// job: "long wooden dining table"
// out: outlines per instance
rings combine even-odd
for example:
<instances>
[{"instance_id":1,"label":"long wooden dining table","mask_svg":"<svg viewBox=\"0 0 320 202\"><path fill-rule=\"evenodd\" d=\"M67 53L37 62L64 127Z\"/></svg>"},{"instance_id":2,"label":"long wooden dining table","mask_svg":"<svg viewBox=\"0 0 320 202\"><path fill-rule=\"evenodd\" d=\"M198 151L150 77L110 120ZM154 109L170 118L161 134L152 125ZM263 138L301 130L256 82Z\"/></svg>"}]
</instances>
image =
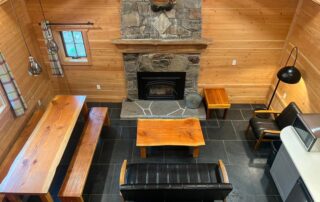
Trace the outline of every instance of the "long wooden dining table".
<instances>
[{"instance_id":1,"label":"long wooden dining table","mask_svg":"<svg viewBox=\"0 0 320 202\"><path fill-rule=\"evenodd\" d=\"M5 194L9 201L20 201L19 195L39 195L42 201L53 201L51 194L48 192L51 185L57 169L79 116L81 112L86 119L88 115L88 109L85 101L87 96L58 95L50 102L44 114L20 152L17 156L4 179L0 185L0 193Z\"/></svg>"}]
</instances>

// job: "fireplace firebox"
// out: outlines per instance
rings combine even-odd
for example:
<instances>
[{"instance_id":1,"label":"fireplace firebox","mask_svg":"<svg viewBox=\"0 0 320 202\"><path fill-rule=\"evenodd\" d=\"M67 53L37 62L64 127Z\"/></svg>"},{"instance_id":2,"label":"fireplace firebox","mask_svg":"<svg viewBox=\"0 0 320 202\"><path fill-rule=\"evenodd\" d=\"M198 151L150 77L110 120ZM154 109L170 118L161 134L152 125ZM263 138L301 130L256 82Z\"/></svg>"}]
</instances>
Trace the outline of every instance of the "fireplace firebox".
<instances>
[{"instance_id":1,"label":"fireplace firebox","mask_svg":"<svg viewBox=\"0 0 320 202\"><path fill-rule=\"evenodd\" d=\"M144 100L180 100L184 99L185 81L186 76L186 72L137 72L138 86L138 93L139 99Z\"/></svg>"}]
</instances>

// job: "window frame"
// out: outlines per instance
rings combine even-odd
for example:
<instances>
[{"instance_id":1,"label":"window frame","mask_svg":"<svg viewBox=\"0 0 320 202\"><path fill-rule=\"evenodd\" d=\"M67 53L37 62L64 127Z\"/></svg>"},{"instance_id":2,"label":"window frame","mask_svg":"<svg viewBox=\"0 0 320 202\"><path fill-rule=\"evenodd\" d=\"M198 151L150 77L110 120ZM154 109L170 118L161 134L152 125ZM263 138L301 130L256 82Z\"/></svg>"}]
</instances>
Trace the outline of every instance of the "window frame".
<instances>
[{"instance_id":1,"label":"window frame","mask_svg":"<svg viewBox=\"0 0 320 202\"><path fill-rule=\"evenodd\" d=\"M71 57L73 59L87 58L87 49L86 51L85 43L83 37L83 33L78 31L60 31L60 35L62 39L63 43L64 50L65 52L65 56L67 57ZM69 56L69 54L67 50L67 45L70 44L66 42L64 36L63 37L63 32L70 32L72 36L73 40L73 43L72 43L75 47L76 52L79 57L77 58L75 58L71 56ZM76 45L80 43L77 43L76 43L74 35L74 32L78 32L81 33L81 38L83 43L80 44L84 44L85 56L79 56Z\"/></svg>"},{"instance_id":2,"label":"window frame","mask_svg":"<svg viewBox=\"0 0 320 202\"><path fill-rule=\"evenodd\" d=\"M53 30L53 36L59 48L58 53L60 60L61 64L67 66L88 66L92 64L92 61L90 47L87 34L89 29L66 28L56 28ZM65 44L63 41L62 35L62 31L78 31L82 33L82 36L84 44L87 57L82 57L77 59L70 57L68 57L65 48Z\"/></svg>"}]
</instances>

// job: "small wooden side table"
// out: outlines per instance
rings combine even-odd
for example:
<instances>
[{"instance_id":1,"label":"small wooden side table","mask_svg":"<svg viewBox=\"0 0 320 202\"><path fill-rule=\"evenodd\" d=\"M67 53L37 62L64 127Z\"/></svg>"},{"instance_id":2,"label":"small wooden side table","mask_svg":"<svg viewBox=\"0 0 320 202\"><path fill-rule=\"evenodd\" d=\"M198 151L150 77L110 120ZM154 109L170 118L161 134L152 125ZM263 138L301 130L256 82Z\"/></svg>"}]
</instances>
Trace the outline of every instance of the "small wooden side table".
<instances>
[{"instance_id":1,"label":"small wooden side table","mask_svg":"<svg viewBox=\"0 0 320 202\"><path fill-rule=\"evenodd\" d=\"M207 88L209 89L204 89L204 97L207 110L207 118L208 120L211 116L211 114L212 110L217 109L224 109L224 113L223 118L225 119L227 115L228 110L231 106L231 104L229 102L228 96L224 88Z\"/></svg>"}]
</instances>

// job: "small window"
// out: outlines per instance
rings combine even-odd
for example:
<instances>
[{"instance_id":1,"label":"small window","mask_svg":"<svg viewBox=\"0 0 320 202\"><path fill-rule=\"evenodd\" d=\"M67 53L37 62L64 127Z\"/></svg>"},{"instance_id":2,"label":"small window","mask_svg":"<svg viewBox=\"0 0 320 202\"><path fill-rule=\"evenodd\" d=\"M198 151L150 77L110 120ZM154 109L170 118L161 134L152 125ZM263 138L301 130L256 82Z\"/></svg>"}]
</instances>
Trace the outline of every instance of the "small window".
<instances>
[{"instance_id":1,"label":"small window","mask_svg":"<svg viewBox=\"0 0 320 202\"><path fill-rule=\"evenodd\" d=\"M63 65L90 65L91 63L90 50L88 41L87 32L89 30L65 30L57 29L59 30L54 30L53 34L59 48L59 52L60 60Z\"/></svg>"},{"instance_id":2,"label":"small window","mask_svg":"<svg viewBox=\"0 0 320 202\"><path fill-rule=\"evenodd\" d=\"M6 107L6 104L3 98L2 94L0 94L0 113L2 113Z\"/></svg>"},{"instance_id":3,"label":"small window","mask_svg":"<svg viewBox=\"0 0 320 202\"><path fill-rule=\"evenodd\" d=\"M70 57L74 59L85 58L87 57L87 52L86 54L85 46L83 38L82 32L78 31L62 31L61 34L63 41L66 57Z\"/></svg>"}]
</instances>

